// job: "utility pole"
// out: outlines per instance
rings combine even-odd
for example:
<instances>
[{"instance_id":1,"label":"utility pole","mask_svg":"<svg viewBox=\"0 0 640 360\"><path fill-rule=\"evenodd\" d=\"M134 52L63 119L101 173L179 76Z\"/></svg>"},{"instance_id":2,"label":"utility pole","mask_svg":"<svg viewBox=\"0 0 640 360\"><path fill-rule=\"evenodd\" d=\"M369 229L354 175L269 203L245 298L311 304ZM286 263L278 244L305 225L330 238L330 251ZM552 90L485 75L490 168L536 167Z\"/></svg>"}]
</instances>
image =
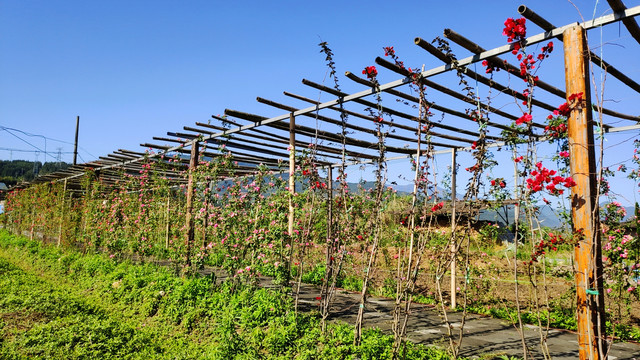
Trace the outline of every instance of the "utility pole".
<instances>
[{"instance_id":1,"label":"utility pole","mask_svg":"<svg viewBox=\"0 0 640 360\"><path fill-rule=\"evenodd\" d=\"M73 165L76 165L77 163L77 153L78 143L79 123L79 116L77 116L76 121L75 139L74 146L73 161Z\"/></svg>"}]
</instances>

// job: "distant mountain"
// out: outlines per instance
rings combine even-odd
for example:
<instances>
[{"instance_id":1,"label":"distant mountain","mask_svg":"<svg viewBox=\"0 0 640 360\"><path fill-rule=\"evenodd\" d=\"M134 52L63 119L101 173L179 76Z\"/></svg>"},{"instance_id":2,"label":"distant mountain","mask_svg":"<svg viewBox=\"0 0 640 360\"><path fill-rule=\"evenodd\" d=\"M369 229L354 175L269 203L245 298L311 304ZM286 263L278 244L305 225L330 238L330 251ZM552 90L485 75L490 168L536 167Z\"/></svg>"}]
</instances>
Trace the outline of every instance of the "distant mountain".
<instances>
[{"instance_id":1,"label":"distant mountain","mask_svg":"<svg viewBox=\"0 0 640 360\"><path fill-rule=\"evenodd\" d=\"M635 207L633 206L627 206L629 207L625 207L626 213L626 215L624 219L622 220L625 222L630 220L634 218L635 216Z\"/></svg>"},{"instance_id":2,"label":"distant mountain","mask_svg":"<svg viewBox=\"0 0 640 360\"><path fill-rule=\"evenodd\" d=\"M479 220L495 222L501 225L509 225L513 224L515 212L515 207L512 205L506 207L507 211L501 209L498 211L492 209L482 210L479 216ZM565 225L564 220L559 217L559 211L553 209L549 206L542 206L539 211L538 218L541 226L552 228L560 228ZM635 207L629 206L625 208L627 214L623 220L624 223L634 218ZM524 218L524 212L522 211L520 218ZM601 204L601 208L605 205Z\"/></svg>"},{"instance_id":3,"label":"distant mountain","mask_svg":"<svg viewBox=\"0 0 640 360\"><path fill-rule=\"evenodd\" d=\"M399 194L407 195L412 194L414 188L414 184L405 184L401 185L393 184L387 184L396 190ZM439 198L440 197L443 197L445 193L445 189L438 187L433 187L433 186L429 188L428 194L430 195L437 194Z\"/></svg>"}]
</instances>

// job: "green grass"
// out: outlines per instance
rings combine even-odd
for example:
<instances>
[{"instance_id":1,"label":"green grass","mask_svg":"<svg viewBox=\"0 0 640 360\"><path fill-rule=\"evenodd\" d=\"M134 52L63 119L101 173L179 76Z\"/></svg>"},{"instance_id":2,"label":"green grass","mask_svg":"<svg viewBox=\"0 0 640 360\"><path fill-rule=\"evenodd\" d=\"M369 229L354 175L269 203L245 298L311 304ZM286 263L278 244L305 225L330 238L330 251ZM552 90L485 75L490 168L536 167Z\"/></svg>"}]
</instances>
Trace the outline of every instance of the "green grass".
<instances>
[{"instance_id":1,"label":"green grass","mask_svg":"<svg viewBox=\"0 0 640 360\"><path fill-rule=\"evenodd\" d=\"M127 262L118 262L99 254L82 255L72 251L63 251L18 237L0 230L0 359L46 359L278 359L390 359L393 338L374 329L365 331L362 346L353 347L353 329L345 324L331 324L325 334L321 334L318 318L312 314L294 314L291 300L287 295L272 290L229 282L218 284L210 277L179 278L173 275L169 270L148 264L138 265ZM446 352L429 347L407 344L407 359L447 359Z\"/></svg>"}]
</instances>

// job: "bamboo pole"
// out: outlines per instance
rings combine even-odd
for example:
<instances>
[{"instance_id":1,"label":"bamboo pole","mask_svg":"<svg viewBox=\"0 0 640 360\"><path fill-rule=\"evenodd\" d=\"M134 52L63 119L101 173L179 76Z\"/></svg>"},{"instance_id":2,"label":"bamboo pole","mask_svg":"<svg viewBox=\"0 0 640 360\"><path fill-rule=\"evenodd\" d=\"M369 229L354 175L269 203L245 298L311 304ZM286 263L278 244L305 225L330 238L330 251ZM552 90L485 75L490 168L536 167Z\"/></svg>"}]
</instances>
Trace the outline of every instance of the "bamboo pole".
<instances>
[{"instance_id":1,"label":"bamboo pole","mask_svg":"<svg viewBox=\"0 0 640 360\"><path fill-rule=\"evenodd\" d=\"M455 236L456 226L456 181L457 173L456 169L457 163L457 152L456 148L452 148L451 192L451 243L450 247L451 255L451 265L450 263L451 281L450 287L451 295L451 308L455 309L457 305L456 273L456 240Z\"/></svg>"},{"instance_id":2,"label":"bamboo pole","mask_svg":"<svg viewBox=\"0 0 640 360\"><path fill-rule=\"evenodd\" d=\"M576 184L572 189L571 196L572 215L574 232L583 232L575 249L578 338L580 359L603 359L606 353L604 346L605 335L604 298L602 282L602 260L597 217L598 206L596 196L596 174L593 126L591 107L586 105L591 103L588 64L584 57L588 50L584 29L578 25L568 29L563 33L565 64L565 72L567 95L583 93L582 100L572 109L568 122L568 129L571 175Z\"/></svg>"},{"instance_id":3,"label":"bamboo pole","mask_svg":"<svg viewBox=\"0 0 640 360\"><path fill-rule=\"evenodd\" d=\"M194 171L198 162L198 151L199 145L198 141L194 141L191 146L190 160L186 199L186 234L186 263L189 268L191 265L191 254L194 241L194 229L193 208L194 186Z\"/></svg>"}]
</instances>

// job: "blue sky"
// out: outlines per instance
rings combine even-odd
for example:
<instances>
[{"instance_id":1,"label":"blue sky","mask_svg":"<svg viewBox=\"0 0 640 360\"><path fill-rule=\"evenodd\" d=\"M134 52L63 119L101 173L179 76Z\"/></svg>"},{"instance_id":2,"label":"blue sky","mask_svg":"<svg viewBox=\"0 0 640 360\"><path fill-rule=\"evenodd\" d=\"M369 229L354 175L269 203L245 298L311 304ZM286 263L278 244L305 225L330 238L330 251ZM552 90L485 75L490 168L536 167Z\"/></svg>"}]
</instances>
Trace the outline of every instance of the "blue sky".
<instances>
[{"instance_id":1,"label":"blue sky","mask_svg":"<svg viewBox=\"0 0 640 360\"><path fill-rule=\"evenodd\" d=\"M517 17L517 1L407 1L399 3L388 1L103 1L34 1L0 0L0 126L46 136L48 161L53 161L60 147L65 161L70 161L76 116L80 116L80 160L89 161L118 149L141 150L139 144L199 121L207 122L212 114L220 114L227 108L273 116L283 112L256 103L255 98L259 96L286 103L293 102L281 93L286 90L317 99L319 94L301 84L303 78L330 85L323 56L316 44L326 40L334 52L339 74L348 70L358 74L378 56L383 56L382 47L393 46L406 64L431 68L442 64L412 43L415 36L430 40L442 34L443 28L451 28L490 49L505 44L501 25L507 17ZM630 77L640 81L640 70L637 65L638 45L633 46L625 29L614 26L602 33L590 32L590 39L609 61L622 67ZM0 129L0 159L35 159L36 153L16 151L45 147L44 139ZM531 8L558 26L581 20L578 10L568 1L527 2ZM605 97L615 101L615 110L638 115L638 94L612 87ZM585 19L603 15L608 8L606 1L573 1ZM630 140L612 149L625 157L615 156L611 163L631 159ZM564 88L562 74L555 69L544 80ZM636 197L631 183L620 181L620 187L631 202ZM617 145L636 133L607 137L607 144ZM354 92L363 89L342 77L343 91ZM380 71L380 82L396 80L398 75ZM562 68L562 55L558 53L552 63L554 69ZM540 33L539 29L531 24L529 34ZM627 6L639 5L640 1L626 1ZM34 146L17 139L12 133L21 137ZM38 160L42 161L45 155L39 152ZM439 162L447 164L449 156ZM322 101L332 98L323 94ZM461 50L461 58L469 54Z\"/></svg>"}]
</instances>

